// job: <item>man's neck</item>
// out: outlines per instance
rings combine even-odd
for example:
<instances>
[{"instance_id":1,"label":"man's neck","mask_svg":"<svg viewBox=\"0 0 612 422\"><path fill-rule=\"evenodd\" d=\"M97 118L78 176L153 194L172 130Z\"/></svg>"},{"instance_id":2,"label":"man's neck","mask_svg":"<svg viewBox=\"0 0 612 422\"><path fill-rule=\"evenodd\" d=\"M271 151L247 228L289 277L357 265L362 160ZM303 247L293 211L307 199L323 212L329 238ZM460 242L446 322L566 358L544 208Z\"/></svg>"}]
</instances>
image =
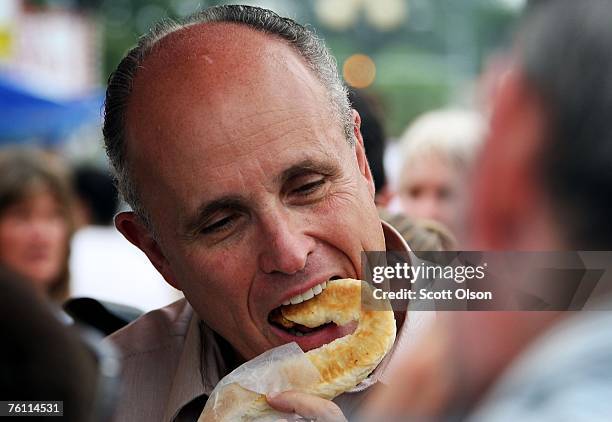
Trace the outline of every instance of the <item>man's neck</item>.
<instances>
[{"instance_id":1,"label":"man's neck","mask_svg":"<svg viewBox=\"0 0 612 422\"><path fill-rule=\"evenodd\" d=\"M226 340L222 336L215 332L215 336L226 366L229 373L247 361L247 359L244 359L234 347Z\"/></svg>"}]
</instances>

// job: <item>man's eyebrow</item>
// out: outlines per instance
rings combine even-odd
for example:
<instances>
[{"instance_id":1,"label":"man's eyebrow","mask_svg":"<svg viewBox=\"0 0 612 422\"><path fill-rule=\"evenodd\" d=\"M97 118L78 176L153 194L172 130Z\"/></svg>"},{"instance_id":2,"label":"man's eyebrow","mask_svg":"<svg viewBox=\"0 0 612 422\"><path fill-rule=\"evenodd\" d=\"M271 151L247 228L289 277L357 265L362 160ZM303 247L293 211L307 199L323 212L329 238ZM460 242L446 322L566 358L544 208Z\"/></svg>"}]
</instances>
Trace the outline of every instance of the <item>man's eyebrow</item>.
<instances>
[{"instance_id":1,"label":"man's eyebrow","mask_svg":"<svg viewBox=\"0 0 612 422\"><path fill-rule=\"evenodd\" d=\"M193 238L202 228L202 226L211 215L220 210L229 209L241 210L246 208L245 199L239 196L230 195L224 196L211 201L201 204L193 215L186 218L183 232L187 238Z\"/></svg>"},{"instance_id":2,"label":"man's eyebrow","mask_svg":"<svg viewBox=\"0 0 612 422\"><path fill-rule=\"evenodd\" d=\"M246 210L248 206L244 198L236 195L227 195L202 204L198 208L194 214L186 218L185 222L182 226L184 236L188 239L193 239L199 232L208 218L216 212L220 210L232 209L237 210ZM275 179L275 183L281 185L294 177L309 173L318 173L332 176L338 173L338 165L331 161L324 161L318 160L306 159L295 164L281 172Z\"/></svg>"},{"instance_id":3,"label":"man's eyebrow","mask_svg":"<svg viewBox=\"0 0 612 422\"><path fill-rule=\"evenodd\" d=\"M325 161L306 159L289 167L282 172L275 178L275 182L281 185L287 181L297 176L307 173L318 173L331 176L338 172L338 166L332 161Z\"/></svg>"}]
</instances>

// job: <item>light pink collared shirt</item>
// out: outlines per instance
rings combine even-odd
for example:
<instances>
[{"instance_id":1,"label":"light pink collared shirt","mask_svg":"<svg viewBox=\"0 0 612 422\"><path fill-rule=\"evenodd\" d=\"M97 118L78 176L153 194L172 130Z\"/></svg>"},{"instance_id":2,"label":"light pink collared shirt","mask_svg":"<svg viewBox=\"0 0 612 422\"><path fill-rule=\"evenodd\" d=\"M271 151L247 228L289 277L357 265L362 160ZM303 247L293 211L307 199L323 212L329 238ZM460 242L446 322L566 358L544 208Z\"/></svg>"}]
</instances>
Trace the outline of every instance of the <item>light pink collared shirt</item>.
<instances>
[{"instance_id":1,"label":"light pink collared shirt","mask_svg":"<svg viewBox=\"0 0 612 422\"><path fill-rule=\"evenodd\" d=\"M187 406L199 397L210 395L218 381L234 369L227 366L222 351L222 340L205 324L199 319L185 298L166 307L148 313L108 338L121 350L123 370L122 375L123 386L115 417L116 422L162 422L196 420L203 406L192 410ZM372 374L355 388L334 399L349 420L365 397L368 389L379 382L384 384L396 361L410 349L435 315L433 312L413 312L409 311L391 351ZM409 247L399 233L384 221L383 228L387 250L410 251Z\"/></svg>"}]
</instances>

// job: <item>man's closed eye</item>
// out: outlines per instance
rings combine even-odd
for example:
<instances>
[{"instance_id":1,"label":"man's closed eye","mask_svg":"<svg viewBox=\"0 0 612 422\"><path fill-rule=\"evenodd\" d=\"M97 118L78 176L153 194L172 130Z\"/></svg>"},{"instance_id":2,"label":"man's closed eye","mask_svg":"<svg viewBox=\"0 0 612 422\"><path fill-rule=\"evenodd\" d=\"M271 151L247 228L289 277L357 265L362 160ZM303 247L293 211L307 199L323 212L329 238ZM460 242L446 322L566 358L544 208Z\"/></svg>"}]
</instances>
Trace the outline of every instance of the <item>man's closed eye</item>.
<instances>
[{"instance_id":1,"label":"man's closed eye","mask_svg":"<svg viewBox=\"0 0 612 422\"><path fill-rule=\"evenodd\" d=\"M208 234L217 233L229 230L236 224L239 217L236 215L230 215L215 221L210 224L206 225L201 231L202 234Z\"/></svg>"},{"instance_id":2,"label":"man's closed eye","mask_svg":"<svg viewBox=\"0 0 612 422\"><path fill-rule=\"evenodd\" d=\"M322 178L305 184L299 187L293 191L296 195L306 196L314 193L322 187L325 183L325 180L326 179Z\"/></svg>"}]
</instances>

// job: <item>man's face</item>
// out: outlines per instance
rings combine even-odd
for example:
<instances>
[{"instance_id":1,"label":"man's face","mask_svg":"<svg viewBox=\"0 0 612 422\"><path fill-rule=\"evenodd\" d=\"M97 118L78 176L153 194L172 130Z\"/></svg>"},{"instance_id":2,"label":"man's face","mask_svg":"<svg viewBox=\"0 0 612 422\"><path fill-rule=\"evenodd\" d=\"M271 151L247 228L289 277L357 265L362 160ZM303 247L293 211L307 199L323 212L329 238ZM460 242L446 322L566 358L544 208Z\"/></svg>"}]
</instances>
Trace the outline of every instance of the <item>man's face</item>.
<instances>
[{"instance_id":1,"label":"man's face","mask_svg":"<svg viewBox=\"0 0 612 422\"><path fill-rule=\"evenodd\" d=\"M291 48L279 41L240 26L223 24L196 27L163 41L160 50L147 59L136 80L128 111L128 155L145 206L150 212L158 234L157 243L164 258L156 264L166 279L182 290L201 318L232 344L242 357L249 359L274 346L295 341L305 350L315 348L347 333L347 329L329 326L305 335L294 335L268 321L271 312L290 299L334 277L361 277L360 253L365 250L383 250L384 244L381 227L373 201L373 185L361 145L349 146L338 119L332 116L324 89Z\"/></svg>"}]
</instances>

